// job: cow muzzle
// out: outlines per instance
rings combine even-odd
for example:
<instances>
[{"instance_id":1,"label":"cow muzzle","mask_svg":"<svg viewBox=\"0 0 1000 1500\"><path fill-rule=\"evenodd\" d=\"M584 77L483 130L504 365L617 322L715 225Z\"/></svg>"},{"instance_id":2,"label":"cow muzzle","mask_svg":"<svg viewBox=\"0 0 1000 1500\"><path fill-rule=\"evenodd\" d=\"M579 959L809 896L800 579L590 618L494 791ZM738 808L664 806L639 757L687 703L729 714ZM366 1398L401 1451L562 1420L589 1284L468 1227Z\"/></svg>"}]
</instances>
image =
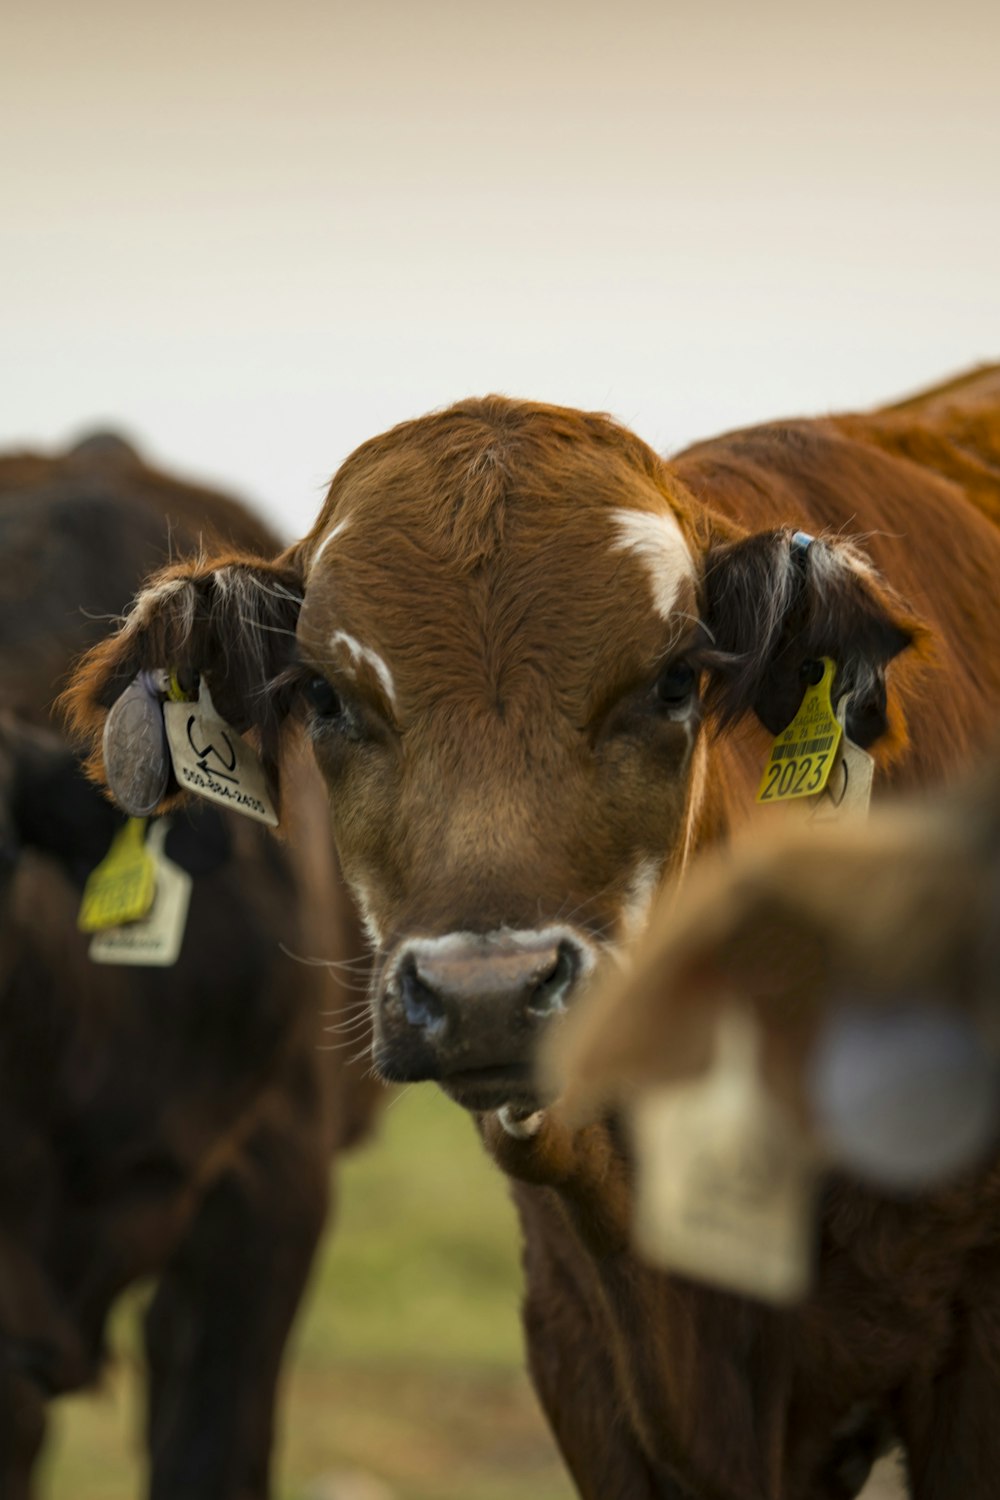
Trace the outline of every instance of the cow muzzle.
<instances>
[{"instance_id":1,"label":"cow muzzle","mask_svg":"<svg viewBox=\"0 0 1000 1500\"><path fill-rule=\"evenodd\" d=\"M475 1111L499 1109L507 1104L521 1111L537 1108L543 1102L534 1078L534 1057L542 1030L567 1009L570 998L593 969L596 956L591 943L567 926L551 926L538 930L501 930L485 934L455 933L436 939L412 939L401 944L386 966L376 1002L375 1060L381 1074L390 1081L436 1080L455 1101Z\"/></svg>"}]
</instances>

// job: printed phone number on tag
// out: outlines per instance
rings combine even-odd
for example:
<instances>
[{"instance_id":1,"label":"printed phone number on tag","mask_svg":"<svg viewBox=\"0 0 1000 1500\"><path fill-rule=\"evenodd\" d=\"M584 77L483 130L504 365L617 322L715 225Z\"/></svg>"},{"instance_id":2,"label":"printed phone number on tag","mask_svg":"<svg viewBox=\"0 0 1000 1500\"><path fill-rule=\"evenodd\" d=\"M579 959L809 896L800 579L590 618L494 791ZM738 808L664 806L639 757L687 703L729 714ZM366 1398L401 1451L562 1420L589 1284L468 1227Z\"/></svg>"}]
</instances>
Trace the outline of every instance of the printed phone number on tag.
<instances>
[{"instance_id":1,"label":"printed phone number on tag","mask_svg":"<svg viewBox=\"0 0 1000 1500\"><path fill-rule=\"evenodd\" d=\"M98 935L102 946L109 946L131 952L157 952L162 946L162 936L132 931L122 925L107 929Z\"/></svg>"},{"instance_id":2,"label":"printed phone number on tag","mask_svg":"<svg viewBox=\"0 0 1000 1500\"><path fill-rule=\"evenodd\" d=\"M785 758L769 765L766 775L765 784L759 795L759 801L776 800L786 797L810 794L819 791L824 783L824 773L830 759L830 751Z\"/></svg>"},{"instance_id":3,"label":"printed phone number on tag","mask_svg":"<svg viewBox=\"0 0 1000 1500\"><path fill-rule=\"evenodd\" d=\"M215 796L231 802L238 807L251 809L263 816L268 811L260 800L244 792L236 790L193 768L181 765L180 769L184 782L198 789L210 792Z\"/></svg>"}]
</instances>

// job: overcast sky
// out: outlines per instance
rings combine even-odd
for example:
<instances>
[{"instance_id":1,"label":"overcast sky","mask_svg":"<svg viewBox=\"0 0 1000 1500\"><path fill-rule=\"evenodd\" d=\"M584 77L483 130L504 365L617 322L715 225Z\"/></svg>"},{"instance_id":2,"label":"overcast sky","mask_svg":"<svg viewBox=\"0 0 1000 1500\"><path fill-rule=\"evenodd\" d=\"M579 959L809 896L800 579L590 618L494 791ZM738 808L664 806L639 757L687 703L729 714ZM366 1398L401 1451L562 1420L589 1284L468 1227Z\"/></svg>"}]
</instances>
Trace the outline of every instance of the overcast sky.
<instances>
[{"instance_id":1,"label":"overcast sky","mask_svg":"<svg viewBox=\"0 0 1000 1500\"><path fill-rule=\"evenodd\" d=\"M871 404L1000 352L1000 6L993 0L816 3L491 0L281 0L172 0L5 0L0 41L2 356L0 443L53 446L96 422L128 429L163 463L226 484L263 505L289 535L308 527L330 474L357 443L388 425L471 393L493 390L613 411L661 450L748 420Z\"/></svg>"}]
</instances>

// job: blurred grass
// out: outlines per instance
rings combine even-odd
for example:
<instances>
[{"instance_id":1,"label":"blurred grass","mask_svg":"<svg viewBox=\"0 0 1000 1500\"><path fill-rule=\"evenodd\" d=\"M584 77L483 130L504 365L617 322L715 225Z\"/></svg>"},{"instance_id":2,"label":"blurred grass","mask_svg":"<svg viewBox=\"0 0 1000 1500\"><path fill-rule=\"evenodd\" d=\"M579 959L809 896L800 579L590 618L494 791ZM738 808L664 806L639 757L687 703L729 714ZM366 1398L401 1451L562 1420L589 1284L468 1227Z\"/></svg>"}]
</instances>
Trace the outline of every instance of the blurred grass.
<instances>
[{"instance_id":1,"label":"blurred grass","mask_svg":"<svg viewBox=\"0 0 1000 1500\"><path fill-rule=\"evenodd\" d=\"M306 1308L298 1327L283 1400L283 1437L277 1461L278 1500L335 1499L335 1488L322 1477L355 1470L384 1479L396 1500L568 1500L572 1493L523 1373L519 1309L520 1287L516 1223L503 1180L488 1163L470 1121L432 1086L414 1087L391 1102L375 1144L345 1160L341 1168L337 1223L322 1252ZM121 1309L113 1330L117 1358L100 1392L64 1401L56 1408L41 1490L44 1500L137 1500L142 1491L140 1366L134 1320L142 1297L135 1295Z\"/></svg>"}]
</instances>

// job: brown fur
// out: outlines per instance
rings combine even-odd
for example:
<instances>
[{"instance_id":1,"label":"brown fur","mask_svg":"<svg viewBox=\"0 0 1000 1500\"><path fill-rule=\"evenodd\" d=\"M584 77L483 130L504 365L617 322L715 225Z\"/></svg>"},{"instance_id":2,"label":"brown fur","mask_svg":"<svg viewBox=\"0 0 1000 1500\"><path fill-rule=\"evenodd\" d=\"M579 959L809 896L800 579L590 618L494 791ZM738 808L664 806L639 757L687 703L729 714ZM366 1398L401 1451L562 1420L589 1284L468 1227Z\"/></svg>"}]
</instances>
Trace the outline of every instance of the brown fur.
<instances>
[{"instance_id":1,"label":"brown fur","mask_svg":"<svg viewBox=\"0 0 1000 1500\"><path fill-rule=\"evenodd\" d=\"M194 874L192 905L179 964L168 970L98 967L75 923L83 880L104 853L122 819L85 779L48 713L74 656L105 633L144 574L171 552L234 547L275 551L275 539L235 501L173 482L112 438L52 460L28 454L0 460L0 670L5 702L19 711L0 723L0 1107L5 1147L0 1183L0 1489L6 1500L27 1500L48 1396L95 1381L103 1355L105 1321L118 1292L141 1276L159 1279L145 1329L151 1392L147 1431L152 1493L192 1500L262 1500L267 1495L279 1361L327 1209L330 1150L362 1135L373 1106L372 1088L344 1064L322 1027L354 997L324 970L294 963L278 945L310 958L356 958L364 946L324 828L322 790L308 761L289 762L285 816L294 840L286 849L242 818L196 808L176 815L166 850Z\"/></svg>"},{"instance_id":2,"label":"brown fur","mask_svg":"<svg viewBox=\"0 0 1000 1500\"><path fill-rule=\"evenodd\" d=\"M1000 630L1000 538L991 518L984 458L1000 429L998 396L980 373L922 409L769 426L703 443L667 463L608 418L490 396L405 425L366 444L342 466L312 533L257 575L261 601L275 580L303 594L295 647L275 635L277 688L253 680L231 618L211 594L212 559L188 572L206 609L191 618L140 597L136 620L70 691L95 741L102 707L135 665L163 666L165 654L238 685L233 710L266 731L292 707L297 683L316 706L307 712L342 863L380 945L375 991L376 1061L395 1076L437 1076L467 1104L484 1094L417 1058L381 1025L410 940L563 924L584 951L604 955L645 923L648 887L745 819L771 731L792 715L814 656L833 655L853 734L872 747L884 789L950 775L984 739L1000 688L1000 657L990 646ZM490 1149L514 1179L527 1239L529 1357L540 1393L582 1496L603 1500L691 1494L710 1500L832 1500L859 1488L882 1413L854 1407L849 1378L821 1381L818 1340L814 1380L795 1384L797 1354L780 1317L647 1271L634 1260L628 1242L629 1159L610 1122L572 1136L548 1115L535 1137L514 1140L488 1111L481 1122ZM618 512L661 517L660 565L678 554L666 537L672 516L692 555L665 620L654 609L648 558L623 546ZM526 1112L540 1102L529 1086L507 1095L527 1044L513 1026L495 1056L493 1094ZM974 450L975 485L937 455L960 429ZM844 1308L861 1321L874 1283L846 1278ZM685 663L699 674L697 703L670 690ZM911 457L900 423L927 431L927 462ZM458 1048L474 1046L477 1018L470 1004ZM802 558L791 543L796 528L820 538Z\"/></svg>"}]
</instances>

